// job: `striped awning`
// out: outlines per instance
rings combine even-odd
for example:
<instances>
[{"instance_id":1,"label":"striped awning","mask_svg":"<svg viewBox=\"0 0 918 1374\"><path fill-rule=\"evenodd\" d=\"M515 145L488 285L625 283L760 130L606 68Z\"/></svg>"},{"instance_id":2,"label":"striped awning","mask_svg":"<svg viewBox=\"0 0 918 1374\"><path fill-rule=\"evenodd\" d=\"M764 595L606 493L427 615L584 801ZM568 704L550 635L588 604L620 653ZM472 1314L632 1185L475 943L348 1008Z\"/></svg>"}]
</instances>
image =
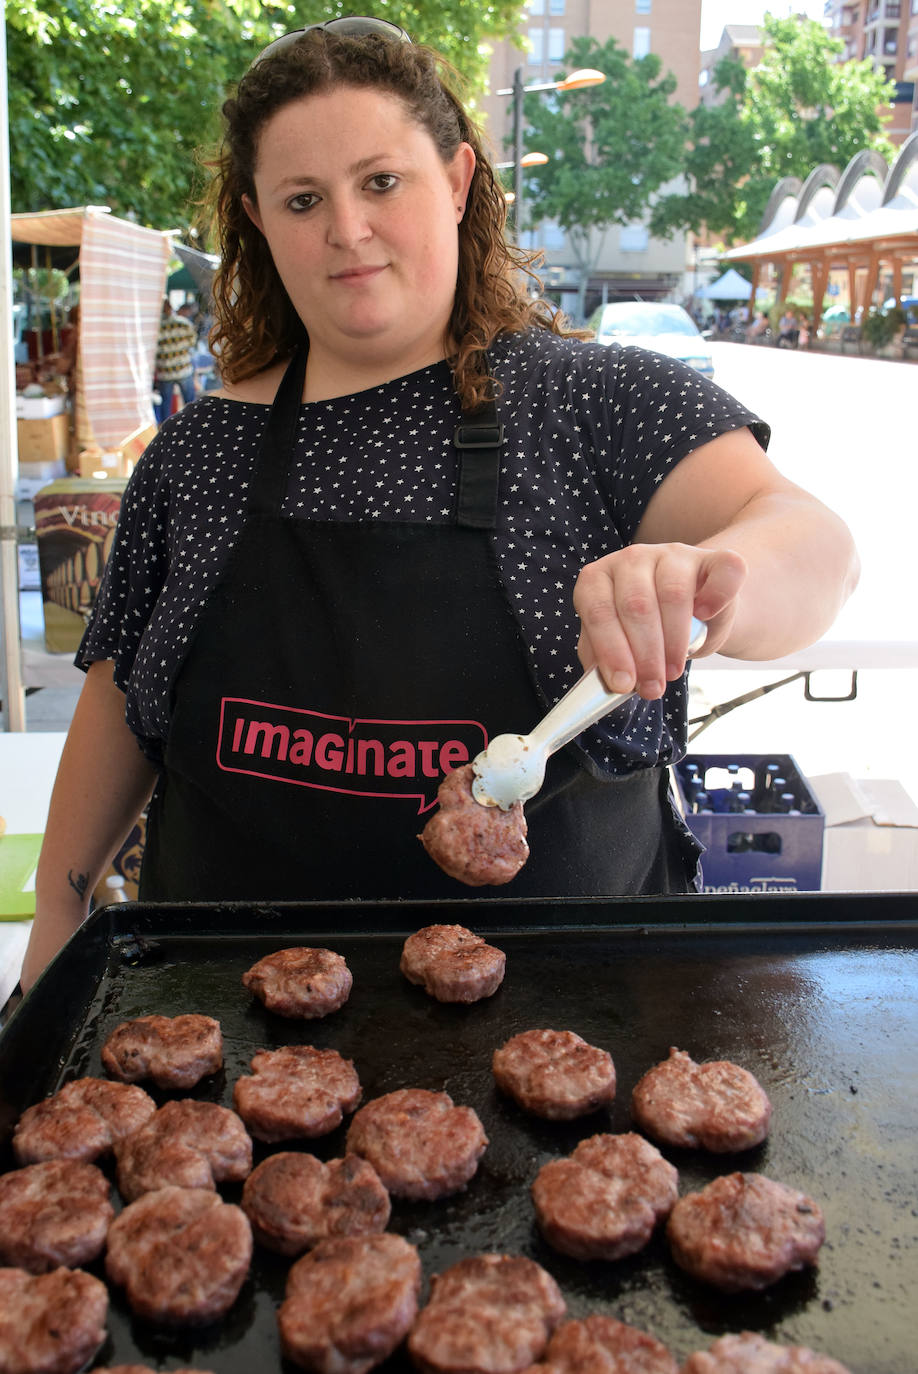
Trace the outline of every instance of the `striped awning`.
<instances>
[{"instance_id":1,"label":"striped awning","mask_svg":"<svg viewBox=\"0 0 918 1374\"><path fill-rule=\"evenodd\" d=\"M79 346L74 404L76 430L81 447L93 442L103 449L115 449L130 435L153 422L151 397L154 359L169 260L172 254L170 233L149 229L111 215L105 207L90 207L11 215L11 237L17 242L78 249L80 276Z\"/></svg>"}]
</instances>

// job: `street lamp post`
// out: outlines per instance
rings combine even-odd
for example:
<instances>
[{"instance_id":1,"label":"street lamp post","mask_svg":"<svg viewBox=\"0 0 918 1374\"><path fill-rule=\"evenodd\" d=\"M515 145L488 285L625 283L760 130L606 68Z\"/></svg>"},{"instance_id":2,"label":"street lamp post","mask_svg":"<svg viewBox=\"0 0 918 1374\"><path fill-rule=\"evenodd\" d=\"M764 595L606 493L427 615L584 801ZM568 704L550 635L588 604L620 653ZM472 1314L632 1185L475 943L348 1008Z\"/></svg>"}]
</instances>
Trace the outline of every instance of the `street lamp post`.
<instances>
[{"instance_id":1,"label":"street lamp post","mask_svg":"<svg viewBox=\"0 0 918 1374\"><path fill-rule=\"evenodd\" d=\"M545 91L567 91L600 84L606 80L606 74L595 69L577 69L562 81L534 83L524 87L522 68L517 68L514 73L513 86L495 91L498 96L511 96L513 101L512 114L514 205L514 221L516 238L519 243L522 227L523 171L523 98L526 93Z\"/></svg>"}]
</instances>

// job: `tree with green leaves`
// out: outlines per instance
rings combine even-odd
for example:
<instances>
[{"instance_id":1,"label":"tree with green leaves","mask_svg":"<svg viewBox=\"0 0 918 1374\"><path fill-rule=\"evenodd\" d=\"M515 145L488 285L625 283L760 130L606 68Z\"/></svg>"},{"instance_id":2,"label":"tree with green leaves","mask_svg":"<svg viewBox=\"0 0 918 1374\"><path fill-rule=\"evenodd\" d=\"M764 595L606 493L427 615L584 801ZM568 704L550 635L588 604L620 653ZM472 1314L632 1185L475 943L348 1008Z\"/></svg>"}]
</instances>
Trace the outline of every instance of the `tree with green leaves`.
<instances>
[{"instance_id":1,"label":"tree with green leaves","mask_svg":"<svg viewBox=\"0 0 918 1374\"><path fill-rule=\"evenodd\" d=\"M9 0L6 6L12 208L14 213L99 203L151 227L184 229L194 224L201 183L199 154L212 148L219 135L219 108L229 90L261 48L281 33L351 12L340 3L262 4L255 0ZM519 25L519 0L491 0L483 7L474 0L415 0L404 5L385 0L374 11L404 26L416 40L429 42L458 70L472 92L484 90L488 61L483 41L515 36Z\"/></svg>"},{"instance_id":2,"label":"tree with green leaves","mask_svg":"<svg viewBox=\"0 0 918 1374\"><path fill-rule=\"evenodd\" d=\"M690 115L690 144L685 167L688 189L661 196L651 215L651 231L662 238L684 229L721 235L728 243L755 238L772 189L783 176L804 178L820 163L835 164L841 171L860 150L872 147L888 158L896 152L883 131L893 87L870 61L835 62L843 46L818 21L767 16L763 25L765 49L762 64L748 73L739 62L725 57L714 70L714 82L721 99L719 104L698 106Z\"/></svg>"},{"instance_id":3,"label":"tree with green leaves","mask_svg":"<svg viewBox=\"0 0 918 1374\"><path fill-rule=\"evenodd\" d=\"M607 228L643 220L657 190L679 173L684 155L686 117L683 108L672 100L677 81L671 73L662 73L660 58L653 54L633 60L613 38L601 45L594 38L576 38L565 55L566 71L592 67L606 74L602 84L550 95L529 95L524 98L525 146L547 153L550 161L525 179L525 224L551 219L564 230L581 278L580 314L587 281L598 260Z\"/></svg>"}]
</instances>

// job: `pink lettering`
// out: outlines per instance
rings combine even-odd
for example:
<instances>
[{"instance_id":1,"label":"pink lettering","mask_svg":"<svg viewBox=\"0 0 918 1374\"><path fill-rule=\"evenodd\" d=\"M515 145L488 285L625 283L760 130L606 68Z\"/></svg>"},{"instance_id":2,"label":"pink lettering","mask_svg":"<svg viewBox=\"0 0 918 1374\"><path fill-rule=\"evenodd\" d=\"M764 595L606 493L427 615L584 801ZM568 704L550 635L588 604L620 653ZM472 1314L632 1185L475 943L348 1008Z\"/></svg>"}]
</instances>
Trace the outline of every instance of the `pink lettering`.
<instances>
[{"instance_id":1,"label":"pink lettering","mask_svg":"<svg viewBox=\"0 0 918 1374\"><path fill-rule=\"evenodd\" d=\"M390 758L387 765L387 773L393 777L415 777L415 749L409 740L395 740L390 747Z\"/></svg>"},{"instance_id":2,"label":"pink lettering","mask_svg":"<svg viewBox=\"0 0 918 1374\"><path fill-rule=\"evenodd\" d=\"M469 762L470 757L468 747L459 740L450 740L443 743L440 749L439 757L440 771L445 774Z\"/></svg>"},{"instance_id":3,"label":"pink lettering","mask_svg":"<svg viewBox=\"0 0 918 1374\"><path fill-rule=\"evenodd\" d=\"M244 748L246 754L256 753L260 739L261 745L261 757L268 758L274 756L274 744L278 745L276 757L280 760L286 759L289 742L289 729L283 725L273 725L268 722L250 721L248 727Z\"/></svg>"},{"instance_id":4,"label":"pink lettering","mask_svg":"<svg viewBox=\"0 0 918 1374\"><path fill-rule=\"evenodd\" d=\"M363 775L382 776L385 772L385 752L381 741L374 739L360 739L357 745L357 773Z\"/></svg>"},{"instance_id":5,"label":"pink lettering","mask_svg":"<svg viewBox=\"0 0 918 1374\"><path fill-rule=\"evenodd\" d=\"M290 761L295 764L307 766L311 763L314 740L313 732L303 729L294 731L293 742L289 755Z\"/></svg>"},{"instance_id":6,"label":"pink lettering","mask_svg":"<svg viewBox=\"0 0 918 1374\"><path fill-rule=\"evenodd\" d=\"M438 776L438 765L436 758L438 746L436 741L420 740L417 745L421 758L421 766L423 775L430 778Z\"/></svg>"},{"instance_id":7,"label":"pink lettering","mask_svg":"<svg viewBox=\"0 0 918 1374\"><path fill-rule=\"evenodd\" d=\"M315 762L321 768L333 771L341 771L344 757L344 739L340 735L329 733L319 737L315 749Z\"/></svg>"}]
</instances>

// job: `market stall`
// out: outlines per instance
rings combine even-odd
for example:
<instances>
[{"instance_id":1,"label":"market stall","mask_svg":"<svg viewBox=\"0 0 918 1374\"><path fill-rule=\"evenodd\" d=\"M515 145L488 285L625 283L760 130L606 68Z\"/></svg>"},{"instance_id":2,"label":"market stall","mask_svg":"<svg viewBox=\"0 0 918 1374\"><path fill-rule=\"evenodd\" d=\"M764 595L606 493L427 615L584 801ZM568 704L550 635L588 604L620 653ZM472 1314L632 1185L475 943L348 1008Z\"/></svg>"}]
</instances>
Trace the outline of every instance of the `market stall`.
<instances>
[{"instance_id":1,"label":"market stall","mask_svg":"<svg viewBox=\"0 0 918 1374\"><path fill-rule=\"evenodd\" d=\"M17 375L17 445L0 454L0 489L11 497L16 491L22 463L28 462L36 477L41 477L43 456L66 461L71 471L80 471L80 454L87 455L82 467L111 476L124 469L123 454L128 447L139 452L153 431L152 390L153 364L173 235L112 216L106 207L90 206L9 216L14 264L41 269L55 268L79 280L79 310L71 317L55 320L47 338L40 319ZM5 644L6 694L9 704L21 695L21 673L14 648L19 642L18 585L14 570L6 559L0 567L0 616ZM20 728L17 711L7 712L7 728Z\"/></svg>"}]
</instances>

